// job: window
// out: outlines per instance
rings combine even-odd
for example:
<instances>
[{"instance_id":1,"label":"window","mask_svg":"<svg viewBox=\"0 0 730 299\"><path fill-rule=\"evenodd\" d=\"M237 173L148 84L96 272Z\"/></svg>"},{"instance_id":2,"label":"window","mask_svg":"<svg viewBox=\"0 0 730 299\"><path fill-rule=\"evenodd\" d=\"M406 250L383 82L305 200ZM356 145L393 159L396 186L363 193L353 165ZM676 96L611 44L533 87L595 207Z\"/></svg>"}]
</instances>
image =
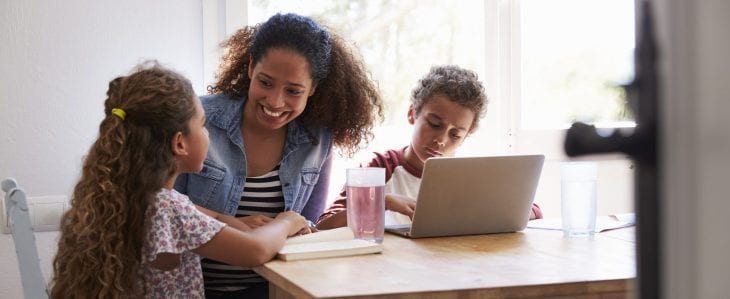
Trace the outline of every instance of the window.
<instances>
[{"instance_id":1,"label":"window","mask_svg":"<svg viewBox=\"0 0 730 299\"><path fill-rule=\"evenodd\" d=\"M603 127L632 127L633 119L627 108L625 95L619 85L633 79L634 17L633 0L467 0L463 1L415 0L389 1L379 0L250 0L244 5L232 0L224 2L238 13L225 12L226 26L241 19L234 16L242 15L248 24L258 23L278 12L292 12L310 16L333 28L349 42L354 42L382 93L386 108L386 120L376 131L376 139L353 160L337 159L334 166L337 172L333 173L331 193L338 192L344 180L344 167L369 160L373 152L404 145L403 136L410 136L411 129L406 120L410 92L420 77L434 64L456 64L476 71L484 83L490 100L487 114L480 127L465 143L459 151L460 155L543 153L547 158L536 200L547 214L559 215L559 174L557 164L566 158L561 149L565 130L574 120L587 121ZM630 162L621 156L603 157L605 166L599 165L599 213L624 212L633 210ZM613 206L602 208L601 197L612 197ZM208 12L220 9L209 4Z\"/></svg>"},{"instance_id":2,"label":"window","mask_svg":"<svg viewBox=\"0 0 730 299\"><path fill-rule=\"evenodd\" d=\"M501 84L506 90L501 94L507 106L500 111L510 119L504 124L507 148L513 153L541 153L547 155L535 200L548 218L560 215L560 163L566 159L563 149L565 131L574 120L592 123L601 128L634 127L633 117L627 109L626 97L619 85L630 81L633 76L634 22L634 0L520 0L508 2L510 12L501 14L510 21L500 23L510 28L508 39L501 39L500 48L510 55L502 55L500 59L509 63L499 75L506 81ZM613 154L585 158L598 161L598 215L633 211L633 166L624 155Z\"/></svg>"},{"instance_id":3,"label":"window","mask_svg":"<svg viewBox=\"0 0 730 299\"><path fill-rule=\"evenodd\" d=\"M609 128L634 126L633 118L627 108L626 97L620 85L631 80L633 76L634 24L633 0L522 0L513 3L515 12L512 17L519 20L512 25L515 30L510 49L518 58L511 59L510 110L513 119L508 127L509 140L508 147L515 153L541 152L553 159L565 159L562 146L565 131L573 121L582 121ZM607 159L624 159L613 154Z\"/></svg>"},{"instance_id":4,"label":"window","mask_svg":"<svg viewBox=\"0 0 730 299\"><path fill-rule=\"evenodd\" d=\"M521 95L522 101L521 126L531 129L565 128L575 120L602 124L606 126L621 126L620 122L628 122L632 120L626 104L626 98L619 84L632 80L634 38L633 1L621 0L522 0L520 4L521 22Z\"/></svg>"}]
</instances>

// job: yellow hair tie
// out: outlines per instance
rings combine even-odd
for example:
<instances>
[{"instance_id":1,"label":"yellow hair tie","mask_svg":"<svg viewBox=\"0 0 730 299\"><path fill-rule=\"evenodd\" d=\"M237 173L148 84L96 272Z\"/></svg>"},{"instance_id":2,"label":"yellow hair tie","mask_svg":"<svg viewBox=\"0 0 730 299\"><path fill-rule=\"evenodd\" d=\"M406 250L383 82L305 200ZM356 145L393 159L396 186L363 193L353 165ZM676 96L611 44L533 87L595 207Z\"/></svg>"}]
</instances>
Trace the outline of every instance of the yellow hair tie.
<instances>
[{"instance_id":1,"label":"yellow hair tie","mask_svg":"<svg viewBox=\"0 0 730 299\"><path fill-rule=\"evenodd\" d=\"M125 120L126 114L127 113L123 110L119 108L113 108L111 111L111 113L117 116L122 120Z\"/></svg>"}]
</instances>

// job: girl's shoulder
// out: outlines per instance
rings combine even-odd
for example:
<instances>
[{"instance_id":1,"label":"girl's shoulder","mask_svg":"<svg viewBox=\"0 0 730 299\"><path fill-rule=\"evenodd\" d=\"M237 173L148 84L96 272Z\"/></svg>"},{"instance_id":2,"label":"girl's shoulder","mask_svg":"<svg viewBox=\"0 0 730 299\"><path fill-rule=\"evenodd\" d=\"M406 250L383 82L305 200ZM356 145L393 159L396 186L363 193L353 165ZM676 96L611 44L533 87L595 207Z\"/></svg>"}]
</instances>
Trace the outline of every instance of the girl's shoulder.
<instances>
[{"instance_id":1,"label":"girl's shoulder","mask_svg":"<svg viewBox=\"0 0 730 299\"><path fill-rule=\"evenodd\" d=\"M154 230L161 231L172 231L178 229L182 229L189 230L197 227L213 229L215 233L226 225L198 210L194 203L185 195L180 193L173 189L162 189L157 195L154 205L154 209L150 210L151 213L150 218ZM188 233L194 235L192 231ZM203 235L208 234L203 231Z\"/></svg>"},{"instance_id":2,"label":"girl's shoulder","mask_svg":"<svg viewBox=\"0 0 730 299\"><path fill-rule=\"evenodd\" d=\"M182 209L190 208L194 208L194 204L190 200L187 195L180 193L174 189L167 189L163 188L157 193L156 197L156 201L154 204L155 208L159 211L156 213L161 213L167 212L178 211Z\"/></svg>"}]
</instances>

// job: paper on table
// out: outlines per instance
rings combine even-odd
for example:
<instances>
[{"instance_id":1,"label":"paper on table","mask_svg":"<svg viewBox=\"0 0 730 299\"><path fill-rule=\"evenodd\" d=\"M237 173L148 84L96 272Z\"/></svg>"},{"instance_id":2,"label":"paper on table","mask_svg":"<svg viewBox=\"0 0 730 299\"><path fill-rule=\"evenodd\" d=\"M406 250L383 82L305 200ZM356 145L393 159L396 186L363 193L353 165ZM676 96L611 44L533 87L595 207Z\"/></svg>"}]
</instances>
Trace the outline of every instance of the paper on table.
<instances>
[{"instance_id":1,"label":"paper on table","mask_svg":"<svg viewBox=\"0 0 730 299\"><path fill-rule=\"evenodd\" d=\"M598 216L596 219L596 224L595 233L621 228L628 227L635 225L635 213L623 213L614 215ZM529 228L555 230L562 230L562 220L559 218L545 218L543 219L537 219L529 221L527 227Z\"/></svg>"}]
</instances>

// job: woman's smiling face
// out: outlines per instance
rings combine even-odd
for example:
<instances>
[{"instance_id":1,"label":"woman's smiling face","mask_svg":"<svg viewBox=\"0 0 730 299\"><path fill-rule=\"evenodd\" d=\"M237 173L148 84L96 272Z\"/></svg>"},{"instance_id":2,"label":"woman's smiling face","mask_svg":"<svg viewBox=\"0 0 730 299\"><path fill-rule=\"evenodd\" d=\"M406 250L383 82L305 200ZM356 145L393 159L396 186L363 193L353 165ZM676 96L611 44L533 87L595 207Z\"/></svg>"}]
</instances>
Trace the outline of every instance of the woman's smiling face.
<instances>
[{"instance_id":1,"label":"woman's smiling face","mask_svg":"<svg viewBox=\"0 0 730 299\"><path fill-rule=\"evenodd\" d=\"M306 106L308 97L314 93L315 87L311 77L309 64L305 57L293 51L283 49L273 48L268 51L255 66L251 60L248 74L251 80L247 101L244 110L244 118L258 129L271 130L280 129L303 113Z\"/></svg>"}]
</instances>

